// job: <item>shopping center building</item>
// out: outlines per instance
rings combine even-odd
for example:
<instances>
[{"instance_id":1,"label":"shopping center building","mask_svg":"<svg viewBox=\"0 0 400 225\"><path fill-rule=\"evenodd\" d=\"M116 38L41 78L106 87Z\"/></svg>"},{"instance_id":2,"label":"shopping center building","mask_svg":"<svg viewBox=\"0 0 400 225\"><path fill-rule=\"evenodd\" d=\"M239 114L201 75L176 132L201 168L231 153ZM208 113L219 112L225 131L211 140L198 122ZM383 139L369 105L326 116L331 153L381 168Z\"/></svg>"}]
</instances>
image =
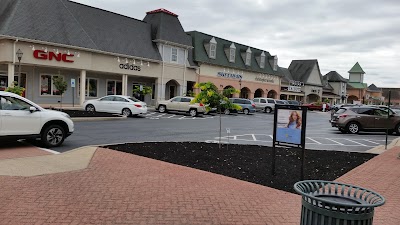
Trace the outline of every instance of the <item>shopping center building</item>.
<instances>
[{"instance_id":1,"label":"shopping center building","mask_svg":"<svg viewBox=\"0 0 400 225\"><path fill-rule=\"evenodd\" d=\"M97 8L65 0L44 0L38 1L28 0L3 0L0 9L0 91L4 89L15 81L21 86L26 88L24 95L31 100L43 105L56 105L60 98L60 94L53 84L54 78L61 76L68 82L68 88L63 97L63 102L67 104L81 104L87 99L97 98L111 94L133 95L132 91L135 86L150 86L153 90L152 94L145 96L144 100L149 104L153 104L155 100L169 98L186 93L187 87L191 88L197 79L196 66L191 57L193 49L191 37L184 32L177 15L163 9L150 11L142 21ZM16 53L19 49L23 54L19 63Z\"/></svg>"}]
</instances>

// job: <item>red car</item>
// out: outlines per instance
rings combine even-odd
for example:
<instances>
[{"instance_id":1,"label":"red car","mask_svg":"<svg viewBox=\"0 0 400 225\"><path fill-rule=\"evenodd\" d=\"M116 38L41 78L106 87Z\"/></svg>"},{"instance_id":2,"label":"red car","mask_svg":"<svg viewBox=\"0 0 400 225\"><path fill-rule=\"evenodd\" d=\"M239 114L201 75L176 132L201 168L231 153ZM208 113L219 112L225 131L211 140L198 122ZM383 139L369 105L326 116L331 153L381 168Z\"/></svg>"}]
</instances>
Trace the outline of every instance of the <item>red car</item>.
<instances>
[{"instance_id":1,"label":"red car","mask_svg":"<svg viewBox=\"0 0 400 225\"><path fill-rule=\"evenodd\" d=\"M302 105L305 106L309 109L308 110L312 111L313 110L317 110L322 111L323 109L323 103L322 103L312 102L314 103L304 104ZM330 109L330 104L328 103L326 103L326 107L325 111L329 111Z\"/></svg>"}]
</instances>

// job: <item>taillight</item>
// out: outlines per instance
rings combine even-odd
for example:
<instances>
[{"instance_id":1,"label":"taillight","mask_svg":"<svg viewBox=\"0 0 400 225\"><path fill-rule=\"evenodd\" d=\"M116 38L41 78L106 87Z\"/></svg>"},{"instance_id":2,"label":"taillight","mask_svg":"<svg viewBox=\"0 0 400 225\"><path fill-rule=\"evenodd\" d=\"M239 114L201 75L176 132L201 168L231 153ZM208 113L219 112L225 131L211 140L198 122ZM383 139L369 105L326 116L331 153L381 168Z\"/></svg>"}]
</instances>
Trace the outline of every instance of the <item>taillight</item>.
<instances>
[{"instance_id":1,"label":"taillight","mask_svg":"<svg viewBox=\"0 0 400 225\"><path fill-rule=\"evenodd\" d=\"M141 108L143 106L139 104L135 104L133 105L139 108Z\"/></svg>"},{"instance_id":2,"label":"taillight","mask_svg":"<svg viewBox=\"0 0 400 225\"><path fill-rule=\"evenodd\" d=\"M199 106L205 106L201 103L199 103Z\"/></svg>"},{"instance_id":3,"label":"taillight","mask_svg":"<svg viewBox=\"0 0 400 225\"><path fill-rule=\"evenodd\" d=\"M340 117L338 118L344 118L348 116L347 114L343 114L338 116Z\"/></svg>"},{"instance_id":4,"label":"taillight","mask_svg":"<svg viewBox=\"0 0 400 225\"><path fill-rule=\"evenodd\" d=\"M252 107L255 108L255 104L252 104Z\"/></svg>"}]
</instances>

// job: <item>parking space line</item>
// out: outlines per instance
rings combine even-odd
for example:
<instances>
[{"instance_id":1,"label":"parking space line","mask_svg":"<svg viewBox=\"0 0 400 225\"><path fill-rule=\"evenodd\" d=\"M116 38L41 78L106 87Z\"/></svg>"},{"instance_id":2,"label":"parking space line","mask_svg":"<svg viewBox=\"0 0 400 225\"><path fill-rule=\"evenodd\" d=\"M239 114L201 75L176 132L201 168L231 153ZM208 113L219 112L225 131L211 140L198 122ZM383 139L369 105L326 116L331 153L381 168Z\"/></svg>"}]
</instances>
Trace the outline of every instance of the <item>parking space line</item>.
<instances>
[{"instance_id":1,"label":"parking space line","mask_svg":"<svg viewBox=\"0 0 400 225\"><path fill-rule=\"evenodd\" d=\"M187 117L185 116L182 117L177 119L181 120Z\"/></svg>"},{"instance_id":2,"label":"parking space line","mask_svg":"<svg viewBox=\"0 0 400 225\"><path fill-rule=\"evenodd\" d=\"M364 141L368 142L379 145L379 143L368 140L364 139Z\"/></svg>"},{"instance_id":3,"label":"parking space line","mask_svg":"<svg viewBox=\"0 0 400 225\"><path fill-rule=\"evenodd\" d=\"M311 138L308 137L306 138L318 144L323 144Z\"/></svg>"},{"instance_id":4,"label":"parking space line","mask_svg":"<svg viewBox=\"0 0 400 225\"><path fill-rule=\"evenodd\" d=\"M254 134L252 134L252 137L254 141L258 141L257 140Z\"/></svg>"},{"instance_id":5,"label":"parking space line","mask_svg":"<svg viewBox=\"0 0 400 225\"><path fill-rule=\"evenodd\" d=\"M157 112L152 112L154 113L149 113L145 115L146 117L152 115L156 113Z\"/></svg>"},{"instance_id":6,"label":"parking space line","mask_svg":"<svg viewBox=\"0 0 400 225\"><path fill-rule=\"evenodd\" d=\"M366 146L366 147L368 146L361 143L348 139L345 139L345 140L358 144L362 146Z\"/></svg>"},{"instance_id":7,"label":"parking space line","mask_svg":"<svg viewBox=\"0 0 400 225\"><path fill-rule=\"evenodd\" d=\"M340 145L345 145L341 143L328 138L325 138L330 141L331 141Z\"/></svg>"},{"instance_id":8,"label":"parking space line","mask_svg":"<svg viewBox=\"0 0 400 225\"><path fill-rule=\"evenodd\" d=\"M168 117L163 117L166 118L172 118L176 116L177 115L172 115Z\"/></svg>"},{"instance_id":9,"label":"parking space line","mask_svg":"<svg viewBox=\"0 0 400 225\"><path fill-rule=\"evenodd\" d=\"M273 135L269 135L270 138L273 139Z\"/></svg>"}]
</instances>

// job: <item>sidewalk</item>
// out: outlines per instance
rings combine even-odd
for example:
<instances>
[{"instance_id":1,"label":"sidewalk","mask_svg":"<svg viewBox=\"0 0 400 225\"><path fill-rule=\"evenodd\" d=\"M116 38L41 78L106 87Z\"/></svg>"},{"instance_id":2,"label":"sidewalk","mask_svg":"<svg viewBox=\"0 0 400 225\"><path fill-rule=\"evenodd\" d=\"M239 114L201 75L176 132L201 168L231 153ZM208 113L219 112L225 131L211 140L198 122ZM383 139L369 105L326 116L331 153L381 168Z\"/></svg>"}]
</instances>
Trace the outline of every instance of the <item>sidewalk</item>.
<instances>
[{"instance_id":1,"label":"sidewalk","mask_svg":"<svg viewBox=\"0 0 400 225\"><path fill-rule=\"evenodd\" d=\"M7 168L15 168L18 172L22 168L30 173L44 167L51 172L44 175L26 177L16 176L0 176L1 189L0 196L0 224L257 224L280 225L299 224L301 203L301 198L297 195L219 175L129 154L100 148L93 152L93 148L80 148L73 153L78 160L92 151L93 157L86 157L87 163L78 163L83 169L72 171L65 170L60 172L58 167L71 166L64 158L57 163L46 163L45 158L53 161L52 157L65 157L65 153L57 155L31 157L30 161L38 161L42 163L25 163L29 158L0 159L0 173L4 170L1 165L7 163ZM341 177L337 181L358 185L377 191L386 198L386 204L375 211L374 225L400 225L398 214L400 210L400 159L396 159L400 151L400 147L396 146L353 170Z\"/></svg>"}]
</instances>

